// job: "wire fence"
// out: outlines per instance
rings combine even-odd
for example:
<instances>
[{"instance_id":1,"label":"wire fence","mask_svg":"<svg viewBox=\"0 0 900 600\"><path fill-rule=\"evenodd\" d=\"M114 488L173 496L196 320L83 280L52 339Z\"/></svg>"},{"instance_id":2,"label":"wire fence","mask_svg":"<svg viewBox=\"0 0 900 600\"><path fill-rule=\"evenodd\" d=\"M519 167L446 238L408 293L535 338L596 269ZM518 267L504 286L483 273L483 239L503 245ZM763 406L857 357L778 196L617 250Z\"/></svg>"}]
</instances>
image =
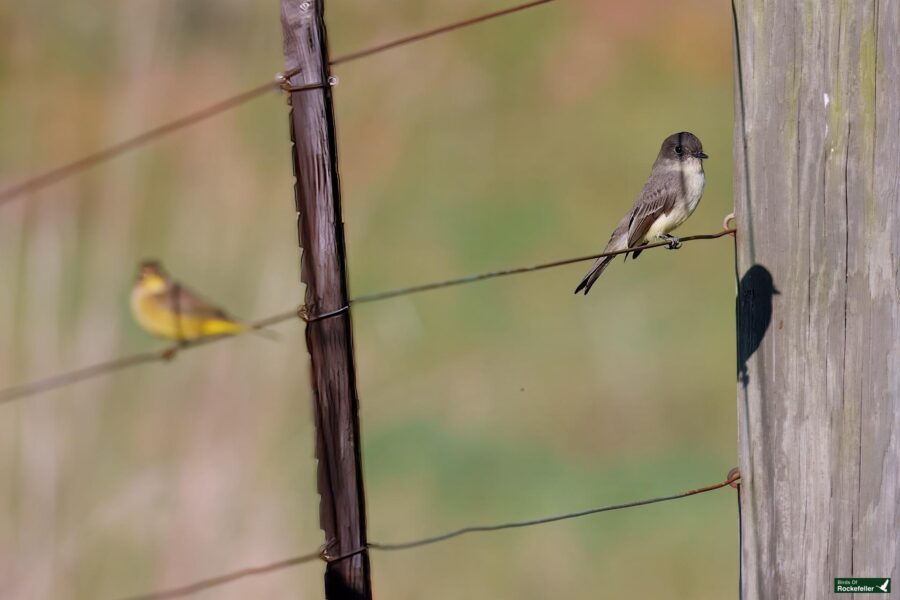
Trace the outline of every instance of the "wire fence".
<instances>
[{"instance_id":1,"label":"wire fence","mask_svg":"<svg viewBox=\"0 0 900 600\"><path fill-rule=\"evenodd\" d=\"M241 569L227 574L198 581L175 588L128 597L121 600L161 600L184 597L248 577L266 574L319 560L328 563L338 562L359 554L372 551L403 551L444 542L468 534L492 532L530 527L578 518L608 512L676 500L718 490L730 486L739 489L740 473L735 469L731 469L724 481L712 485L664 496L593 508L534 519L485 525L469 526L434 536L398 543L387 543L371 542L360 548L334 556L330 555L327 548L323 548L318 551L260 566Z\"/></svg>"},{"instance_id":2,"label":"wire fence","mask_svg":"<svg viewBox=\"0 0 900 600\"><path fill-rule=\"evenodd\" d=\"M237 107L274 90L285 89L285 81L298 73L300 69L293 69L276 74L275 80L266 82L194 112L72 161L34 176L0 191L0 206L69 178L118 156L179 130L190 126ZM450 24L333 58L329 64L334 65L343 64L422 40L548 3L555 0L538 0ZM314 84L297 88L288 88L290 92L322 87Z\"/></svg>"},{"instance_id":3,"label":"wire fence","mask_svg":"<svg viewBox=\"0 0 900 600\"><path fill-rule=\"evenodd\" d=\"M669 246L669 242L659 242L626 249L541 263L523 267L480 273L447 280L361 295L350 300L350 305L311 316L309 306L272 315L250 323L250 330L256 330L299 318L308 323L336 317L346 312L354 305L381 301L438 289L470 284L495 278L539 271L597 259L603 257L622 255L637 250L646 250ZM156 351L139 353L110 360L24 384L0 389L0 405L139 365L172 360L179 352L239 336L216 336L196 339L173 344ZM716 233L681 237L680 242L717 239L735 233L735 229L729 228Z\"/></svg>"},{"instance_id":4,"label":"wire fence","mask_svg":"<svg viewBox=\"0 0 900 600\"><path fill-rule=\"evenodd\" d=\"M391 543L373 542L339 555L331 555L328 548L264 565L245 568L171 589L132 596L126 600L158 600L183 597L249 577L259 576L319 560L331 564L370 551L385 552L403 551L445 542L462 536L530 527L685 498L731 486L739 489L740 475L735 468L722 482L684 492L527 520L468 526L437 535L409 541ZM0 191L0 205L48 187L159 138L242 105L273 90L299 91L316 89L335 84L331 81L294 88L288 87L286 82L299 71L291 70L277 75L275 79L210 105L204 108L40 174ZM490 279L533 272L631 252L669 246L669 242L665 241L621 250L540 263L522 267L484 272L446 280L366 294L352 298L347 305L319 312L323 307L305 307L275 314L251 323L251 329L262 329L294 319L302 320L309 325L345 314L355 305L381 301L439 289L470 284ZM217 336L179 342L157 350L129 355L0 390L0 405L144 364L170 361L180 352L237 336ZM425 39L548 3L554 0L538 0L457 22L337 57L330 61L331 65L343 64ZM726 219L722 232L682 237L681 242L716 239L736 233Z\"/></svg>"}]
</instances>

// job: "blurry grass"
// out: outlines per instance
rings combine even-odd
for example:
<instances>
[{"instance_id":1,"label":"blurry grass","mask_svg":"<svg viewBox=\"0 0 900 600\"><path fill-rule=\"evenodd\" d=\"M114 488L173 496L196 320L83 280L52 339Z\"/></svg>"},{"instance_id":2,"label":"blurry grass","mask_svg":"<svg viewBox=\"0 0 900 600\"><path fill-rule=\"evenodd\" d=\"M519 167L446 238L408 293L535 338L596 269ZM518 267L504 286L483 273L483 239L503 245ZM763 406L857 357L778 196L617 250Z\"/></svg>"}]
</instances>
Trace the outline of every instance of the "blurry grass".
<instances>
[{"instance_id":1,"label":"blurry grass","mask_svg":"<svg viewBox=\"0 0 900 600\"><path fill-rule=\"evenodd\" d=\"M487 436L470 436L451 433L434 424L413 422L397 425L366 444L367 467L371 478L380 483L368 497L373 514L369 537L378 541L400 541L426 536L467 525L506 522L677 492L719 481L709 477L723 467L707 455L689 452L646 460L626 460L615 466L573 461L544 448ZM515 597L532 598L546 597L546 580L554 580L557 557L569 565L573 580L560 585L567 593L590 598L602 588L604 597L628 596L643 565L649 597L726 597L732 592L727 579L736 577L732 535L721 535L733 525L734 494L729 489L709 495L514 531L472 534L437 547L419 549L409 557L375 553L376 584L391 585L391 577L402 578L397 569L419 572L420 567L432 571L437 581L406 582L405 598L432 592L449 599L463 592L452 573L505 573L501 578L519 577L512 585L525 586ZM510 595L510 582L480 577L480 595ZM404 522L384 525L377 516L399 505L405 508ZM422 473L415 488L406 484L409 472ZM592 562L588 570L571 568L585 561ZM666 581L682 581L675 589Z\"/></svg>"}]
</instances>

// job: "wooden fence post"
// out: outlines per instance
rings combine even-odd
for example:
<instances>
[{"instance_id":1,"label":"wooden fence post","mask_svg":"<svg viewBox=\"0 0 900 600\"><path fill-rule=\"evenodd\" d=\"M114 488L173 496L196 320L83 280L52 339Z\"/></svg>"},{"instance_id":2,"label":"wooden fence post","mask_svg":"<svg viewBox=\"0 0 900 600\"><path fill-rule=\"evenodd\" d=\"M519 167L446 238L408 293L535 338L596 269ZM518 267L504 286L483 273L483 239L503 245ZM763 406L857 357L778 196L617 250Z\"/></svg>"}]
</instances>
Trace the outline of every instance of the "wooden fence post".
<instances>
[{"instance_id":1,"label":"wooden fence post","mask_svg":"<svg viewBox=\"0 0 900 600\"><path fill-rule=\"evenodd\" d=\"M280 0L286 69L293 74L287 81L292 88L321 84L322 88L290 92L290 127L292 140L298 232L302 253L300 264L301 278L306 285L305 305L313 315L337 310L348 304L344 239L331 91L327 84L330 72L324 16L324 0ZM329 554L337 556L359 550L367 544L365 510L351 320L349 311L335 317L309 323L305 332L310 357L320 500L320 522L325 534ZM325 596L330 600L367 600L371 598L369 560L366 551L327 565L325 577Z\"/></svg>"},{"instance_id":2,"label":"wooden fence post","mask_svg":"<svg viewBox=\"0 0 900 600\"><path fill-rule=\"evenodd\" d=\"M742 480L742 597L746 600L783 598L816 600L832 597L835 577L900 577L900 183L900 3L894 0L849 0L838 2L790 2L771 0L733 0L735 36L735 195L738 290L737 307L739 445Z\"/></svg>"}]
</instances>

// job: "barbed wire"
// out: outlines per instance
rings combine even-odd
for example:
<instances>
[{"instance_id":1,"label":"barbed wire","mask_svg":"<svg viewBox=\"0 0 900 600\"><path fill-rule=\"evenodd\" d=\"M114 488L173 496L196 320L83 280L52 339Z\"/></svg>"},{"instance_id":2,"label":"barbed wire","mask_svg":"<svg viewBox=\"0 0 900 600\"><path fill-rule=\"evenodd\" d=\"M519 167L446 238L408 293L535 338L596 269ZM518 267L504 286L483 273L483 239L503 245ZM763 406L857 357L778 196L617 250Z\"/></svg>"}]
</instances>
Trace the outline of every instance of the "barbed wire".
<instances>
[{"instance_id":1,"label":"barbed wire","mask_svg":"<svg viewBox=\"0 0 900 600\"><path fill-rule=\"evenodd\" d=\"M20 197L37 191L59 182L166 135L190 126L248 102L271 91L284 88L286 80L298 73L300 69L292 69L275 75L275 81L269 81L154 128L29 178L0 191L0 206ZM547 3L554 0L537 0L528 3L475 17L336 57L330 61L330 65L343 64L405 45ZM326 84L312 84L289 89L289 91L301 91L321 88Z\"/></svg>"},{"instance_id":2,"label":"barbed wire","mask_svg":"<svg viewBox=\"0 0 900 600\"><path fill-rule=\"evenodd\" d=\"M358 296L351 299L348 306L311 316L309 307L302 306L298 309L275 314L250 323L248 329L257 330L298 318L308 323L312 323L338 316L349 310L354 305L380 301L423 292L473 283L489 279L534 272L604 257L621 255L638 250L648 250L669 245L669 242L660 242L616 251L565 259L516 268L486 272L437 282L400 288ZM16 386L0 389L0 404L3 404L142 364L154 362L166 362L172 360L179 352L203 345L237 337L244 334L238 334L195 339L169 345L157 351L138 353ZM736 229L725 229L717 233L680 237L682 243L700 240L711 240L734 234Z\"/></svg>"},{"instance_id":3,"label":"barbed wire","mask_svg":"<svg viewBox=\"0 0 900 600\"><path fill-rule=\"evenodd\" d=\"M482 533L524 528L583 517L618 510L637 507L685 498L731 486L736 488L741 476L735 468L728 473L725 481L715 484L671 495L604 506L528 520L465 527L438 535L400 543L387 543L371 542L362 547L337 555L330 555L325 547L318 551L261 566L242 569L231 573L199 581L176 588L129 597L121 600L164 600L186 596L215 587L221 586L246 577L265 574L318 560L328 563L338 562L368 551L402 551L443 542L471 533Z\"/></svg>"}]
</instances>

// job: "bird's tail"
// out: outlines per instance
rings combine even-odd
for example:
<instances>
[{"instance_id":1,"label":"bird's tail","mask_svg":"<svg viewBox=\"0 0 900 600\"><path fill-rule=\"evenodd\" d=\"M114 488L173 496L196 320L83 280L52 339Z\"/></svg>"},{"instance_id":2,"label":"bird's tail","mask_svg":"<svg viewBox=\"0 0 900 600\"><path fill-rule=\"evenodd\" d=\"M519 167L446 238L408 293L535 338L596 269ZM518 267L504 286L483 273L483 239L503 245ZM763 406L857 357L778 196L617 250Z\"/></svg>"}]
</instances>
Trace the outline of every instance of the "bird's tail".
<instances>
[{"instance_id":1,"label":"bird's tail","mask_svg":"<svg viewBox=\"0 0 900 600\"><path fill-rule=\"evenodd\" d=\"M609 256L606 257L602 257L597 260L590 271L586 274L577 287L574 293L577 294L583 289L586 296L592 286L615 257Z\"/></svg>"}]
</instances>

